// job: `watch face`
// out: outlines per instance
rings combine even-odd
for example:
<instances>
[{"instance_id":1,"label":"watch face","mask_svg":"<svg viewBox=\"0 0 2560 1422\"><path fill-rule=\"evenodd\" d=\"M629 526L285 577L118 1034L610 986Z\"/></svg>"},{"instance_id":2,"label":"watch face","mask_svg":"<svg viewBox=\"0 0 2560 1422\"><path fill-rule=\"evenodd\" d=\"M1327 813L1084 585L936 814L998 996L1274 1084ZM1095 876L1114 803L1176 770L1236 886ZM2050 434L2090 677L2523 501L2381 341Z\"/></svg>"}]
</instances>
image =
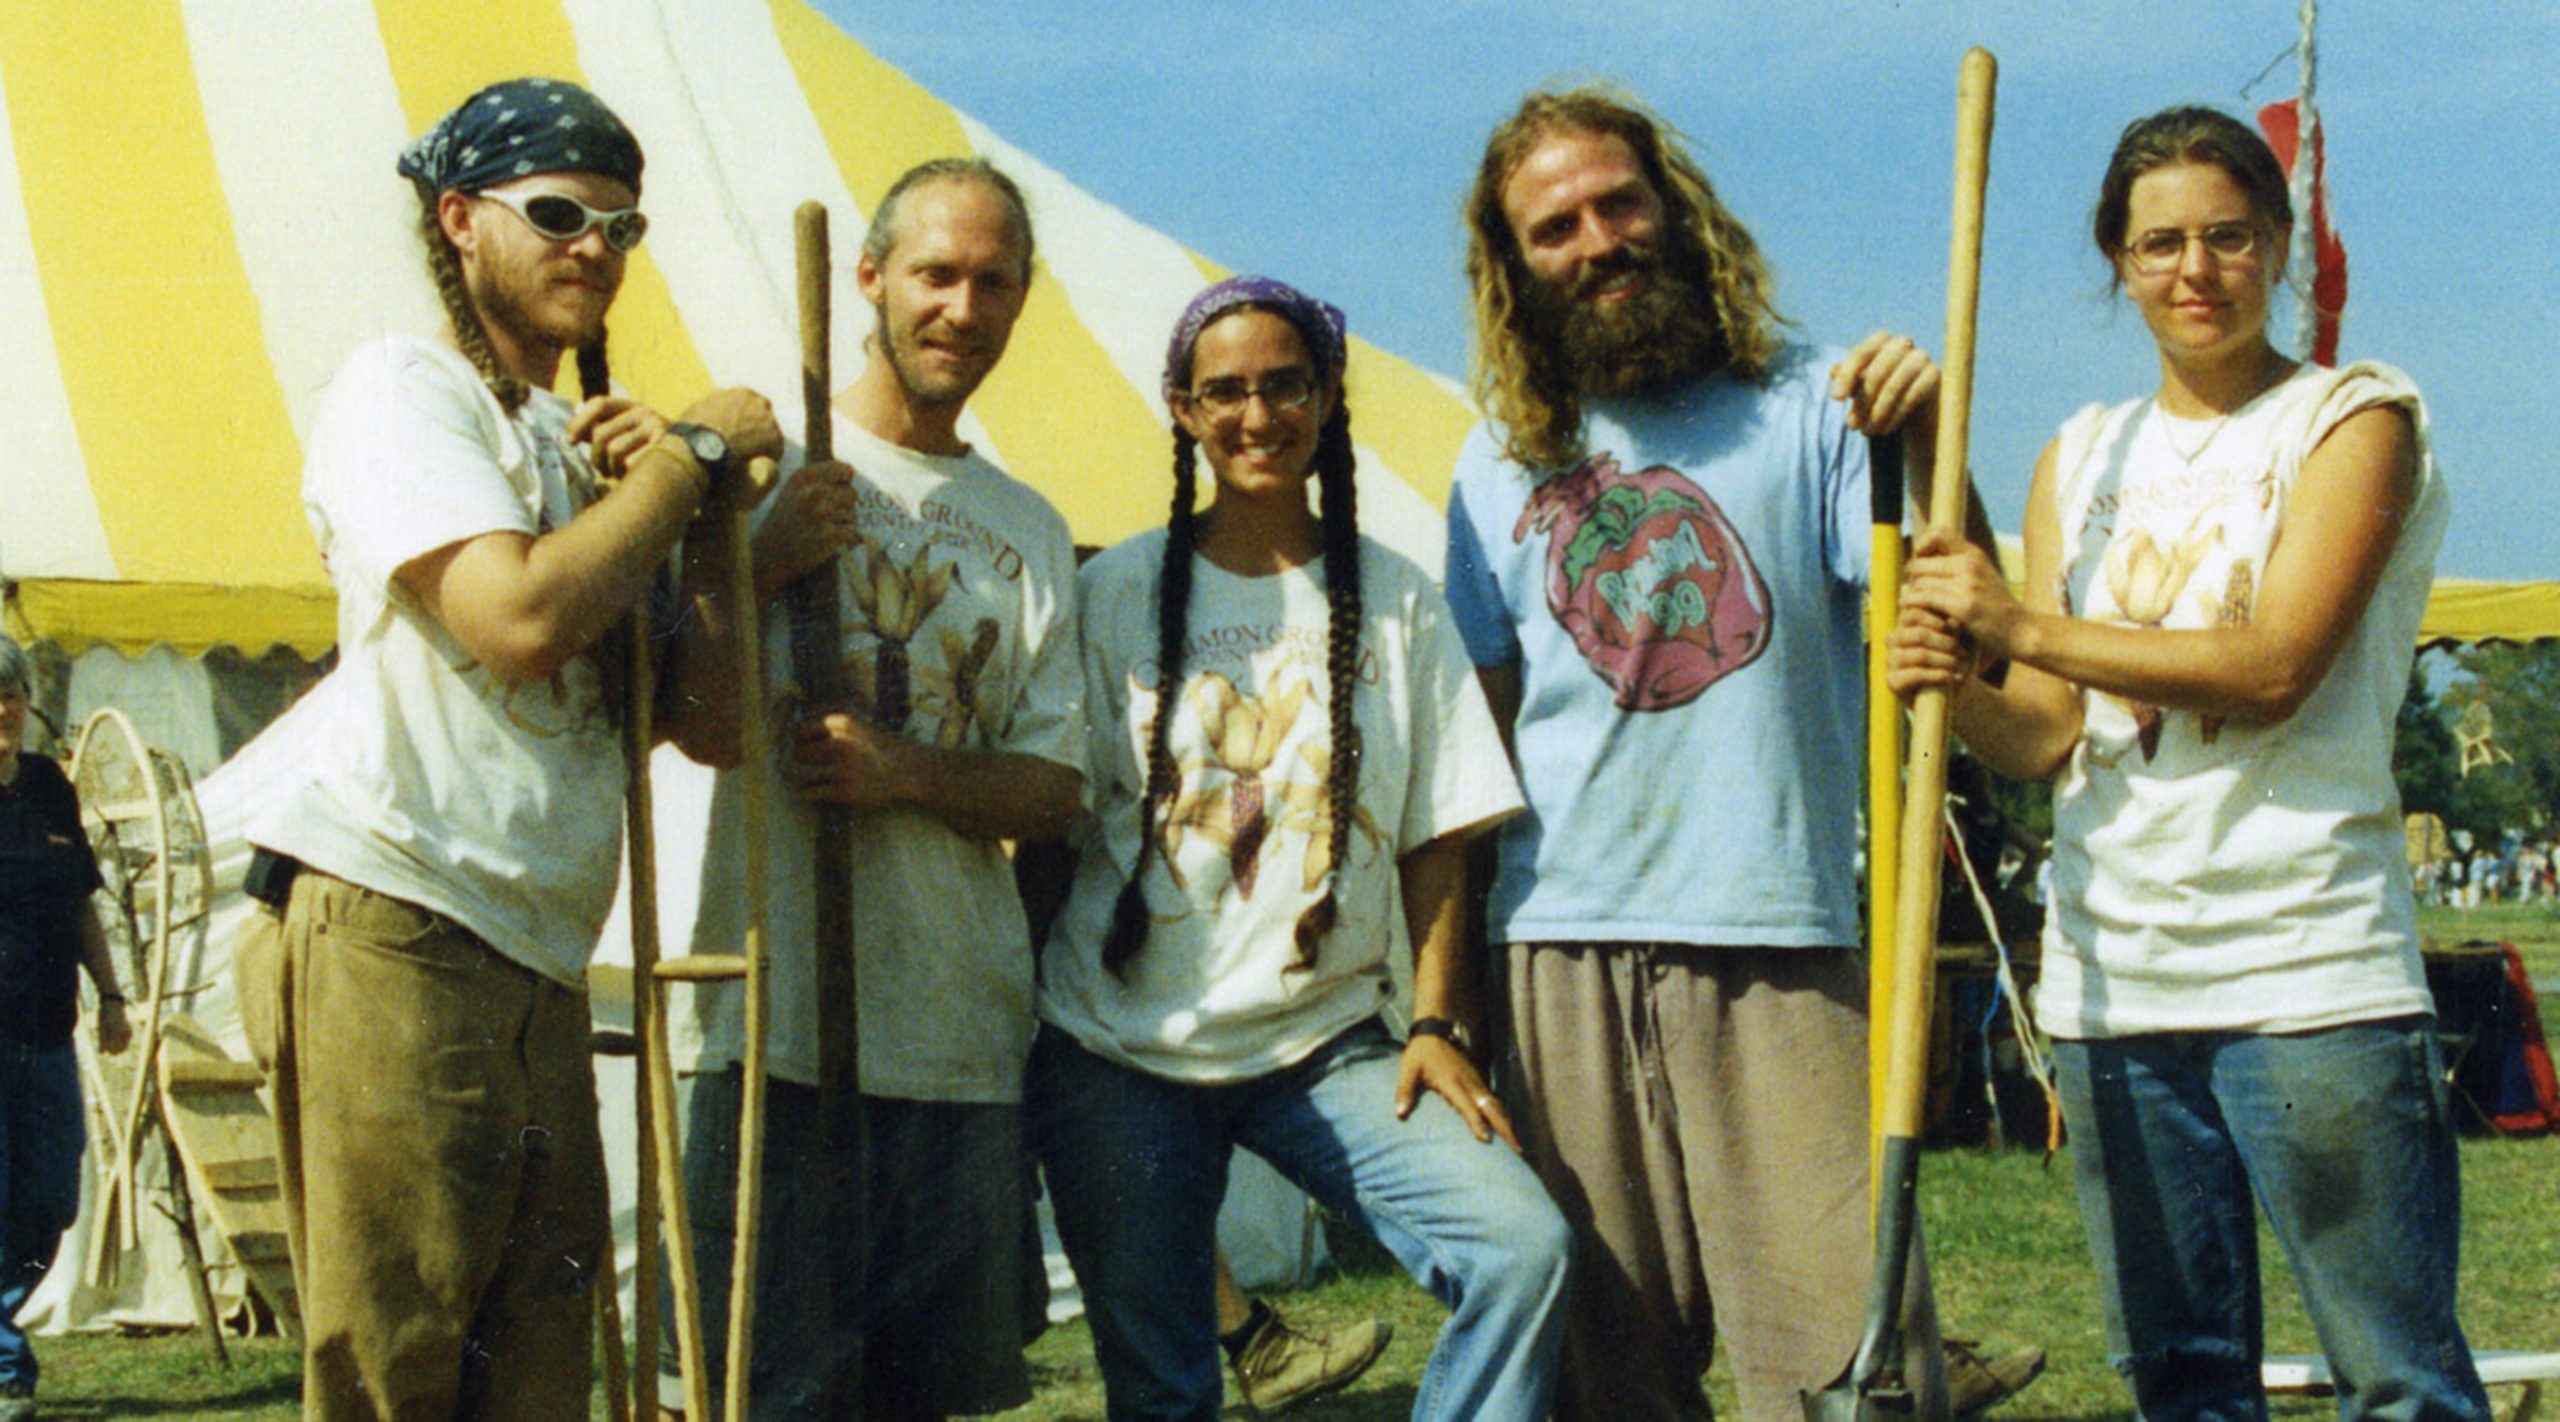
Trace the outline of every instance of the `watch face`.
<instances>
[{"instance_id":1,"label":"watch face","mask_svg":"<svg viewBox=\"0 0 2560 1422\"><path fill-rule=\"evenodd\" d=\"M716 432L703 427L693 427L687 432L686 439L696 458L706 466L715 466L724 462L727 455L727 447L724 438Z\"/></svg>"}]
</instances>

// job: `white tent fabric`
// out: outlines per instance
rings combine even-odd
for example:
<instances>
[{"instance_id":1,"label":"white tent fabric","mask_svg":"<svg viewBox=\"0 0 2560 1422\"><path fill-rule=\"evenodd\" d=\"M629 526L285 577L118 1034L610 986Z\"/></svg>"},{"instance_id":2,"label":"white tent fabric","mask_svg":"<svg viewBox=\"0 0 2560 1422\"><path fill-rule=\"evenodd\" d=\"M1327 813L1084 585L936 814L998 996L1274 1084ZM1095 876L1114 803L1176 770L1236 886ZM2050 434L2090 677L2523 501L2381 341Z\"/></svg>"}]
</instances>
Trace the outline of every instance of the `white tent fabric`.
<instances>
[{"instance_id":1,"label":"white tent fabric","mask_svg":"<svg viewBox=\"0 0 2560 1422\"><path fill-rule=\"evenodd\" d=\"M898 173L923 158L979 152L1006 166L1025 187L1040 237L1039 271L1009 359L973 403L966 436L1057 503L1082 542L1104 545L1160 521L1169 490L1167 416L1155 387L1163 340L1182 303L1221 269L1108 205L891 69L798 0L183 0L175 5L0 6L0 340L11 354L0 414L19 442L0 561L22 628L68 645L290 646L316 657L330 640L328 590L295 495L301 440L331 373L353 348L383 331L433 329L439 319L418 252L414 205L391 160L409 138L482 83L529 72L582 80L626 117L646 145L651 238L632 260L611 336L616 377L641 398L678 409L715 383L798 391L792 210L805 199L825 202L835 222L835 365L849 376L871 319L852 276L864 216ZM1439 499L1470 416L1451 385L1361 343L1351 366L1369 531L1435 569L1440 557ZM114 84L93 82L99 53L119 56Z\"/></svg>"},{"instance_id":2,"label":"white tent fabric","mask_svg":"<svg viewBox=\"0 0 2560 1422\"><path fill-rule=\"evenodd\" d=\"M20 638L50 641L71 655L70 726L96 705L120 705L196 774L226 899L188 976L208 983L189 1009L243 1055L227 967L232 933L250 910L235 892L247 856L237 828L293 760L290 728L223 762L260 706L234 704L203 652L284 645L315 659L333 640L332 600L299 506L300 439L337 364L380 332L432 329L440 319L419 258L412 202L390 162L409 138L481 84L530 72L584 81L623 114L647 145L651 239L633 261L612 329L616 378L643 399L677 408L714 383L797 393L791 210L816 197L835 219L835 365L849 378L869 322L851 261L869 205L912 162L961 152L991 156L1025 186L1040 237L1040 269L1008 359L975 400L963 433L1061 507L1080 541L1102 546L1159 521L1169 492L1167 420L1155 383L1164 335L1184 301L1223 269L1114 209L886 66L798 0L185 0L168 5L0 6L0 345L10 353L0 416L20 436L0 548L0 616ZM1439 500L1469 415L1450 384L1357 341L1349 377L1361 435L1363 526L1432 570L1441 562ZM107 1297L75 1288L77 1268L57 1269L29 1315L47 1328L188 1321L168 1250ZM1305 1264L1304 1212L1293 1192L1242 1169L1226 1240L1246 1280L1281 1278ZM660 780L669 942L681 942L708 780L684 767ZM629 1090L605 1087L610 1139L628 1157ZM95 82L98 53L118 55L115 83ZM605 959L628 961L618 927Z\"/></svg>"}]
</instances>

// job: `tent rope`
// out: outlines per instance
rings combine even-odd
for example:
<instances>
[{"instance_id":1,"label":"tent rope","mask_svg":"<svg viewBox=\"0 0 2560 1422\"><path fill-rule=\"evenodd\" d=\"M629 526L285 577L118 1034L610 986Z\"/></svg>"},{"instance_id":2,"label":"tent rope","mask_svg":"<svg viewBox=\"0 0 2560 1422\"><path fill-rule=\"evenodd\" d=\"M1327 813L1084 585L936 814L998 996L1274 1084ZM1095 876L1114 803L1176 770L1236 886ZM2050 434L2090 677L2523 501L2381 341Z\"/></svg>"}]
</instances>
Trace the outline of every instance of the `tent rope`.
<instances>
[{"instance_id":1,"label":"tent rope","mask_svg":"<svg viewBox=\"0 0 2560 1422\"><path fill-rule=\"evenodd\" d=\"M2290 198L2295 217L2287 257L2297 294L2297 343L2306 360L2317 347L2320 309L2312 288L2317 266L2317 235L2312 206L2317 198L2315 182L2323 140L2316 102L2317 52L2316 36L2318 0L2300 0L2300 35L2296 48L2300 59L2299 132L2290 182Z\"/></svg>"},{"instance_id":2,"label":"tent rope","mask_svg":"<svg viewBox=\"0 0 2560 1422\"><path fill-rule=\"evenodd\" d=\"M1990 1024L2004 1001L2008 1004L2013 1033L2019 1044L2024 1065L2047 1101L2049 1122L2058 1118L2060 1096L2052 1077L2049 1055L2033 1026L2016 979L2010 950L1998 925L1994 907L1970 855L1963 847L1962 830L1956 818L1953 797L1941 809L1946 821L1945 842L1948 854L1962 869L1969 892L1996 954L1998 991L1982 1019L1986 1098L1990 1099L1992 1127L1996 1141L2001 1128L1990 1057ZM2050 1156L2058 1143L2049 1135L2045 1153Z\"/></svg>"}]
</instances>

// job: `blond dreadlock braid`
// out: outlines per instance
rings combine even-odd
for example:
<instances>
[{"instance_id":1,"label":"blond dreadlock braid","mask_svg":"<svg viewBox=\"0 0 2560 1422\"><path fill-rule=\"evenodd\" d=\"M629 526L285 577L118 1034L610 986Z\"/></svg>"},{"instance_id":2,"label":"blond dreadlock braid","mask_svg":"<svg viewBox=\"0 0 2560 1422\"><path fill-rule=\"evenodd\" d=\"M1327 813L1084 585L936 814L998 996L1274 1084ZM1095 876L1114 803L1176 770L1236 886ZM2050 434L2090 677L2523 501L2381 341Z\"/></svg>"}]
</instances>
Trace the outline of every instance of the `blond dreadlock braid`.
<instances>
[{"instance_id":1,"label":"blond dreadlock braid","mask_svg":"<svg viewBox=\"0 0 2560 1422\"><path fill-rule=\"evenodd\" d=\"M453 328L459 348L487 384L505 412L513 415L524 403L528 390L527 383L503 369L468 291L458 252L442 229L436 192L420 183L418 190L422 207L420 228L435 289ZM581 354L582 377L585 357Z\"/></svg>"}]
</instances>

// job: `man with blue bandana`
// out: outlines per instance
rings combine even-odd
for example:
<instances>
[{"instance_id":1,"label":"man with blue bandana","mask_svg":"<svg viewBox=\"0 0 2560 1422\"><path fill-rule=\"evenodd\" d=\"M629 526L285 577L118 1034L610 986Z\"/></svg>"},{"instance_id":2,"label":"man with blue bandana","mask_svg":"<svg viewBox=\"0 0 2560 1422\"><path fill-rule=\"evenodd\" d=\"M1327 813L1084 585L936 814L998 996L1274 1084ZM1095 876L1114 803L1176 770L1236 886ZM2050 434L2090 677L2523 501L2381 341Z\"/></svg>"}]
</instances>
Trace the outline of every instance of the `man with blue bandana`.
<instances>
[{"instance_id":1,"label":"man with blue bandana","mask_svg":"<svg viewBox=\"0 0 2560 1422\"><path fill-rule=\"evenodd\" d=\"M628 129L595 98L570 83L534 79L497 84L471 97L401 156L449 328L435 338L389 336L356 353L336 377L306 443L305 504L338 594L339 666L273 733L294 736L305 773L253 823L250 890L279 911L239 952L243 1011L274 1090L281 1175L305 1337L304 1416L316 1419L553 1419L587 1414L594 1284L612 1265L590 1056L584 970L618 884L624 774L605 649L733 465L782 447L769 407L749 391L715 391L674 424L637 402L604 394L604 320L646 223L637 210L643 157ZM715 591L728 585L715 538L686 539L682 591L692 604L665 684L699 692L738 683ZM564 353L573 349L591 397L575 406L551 391Z\"/></svg>"}]
</instances>

